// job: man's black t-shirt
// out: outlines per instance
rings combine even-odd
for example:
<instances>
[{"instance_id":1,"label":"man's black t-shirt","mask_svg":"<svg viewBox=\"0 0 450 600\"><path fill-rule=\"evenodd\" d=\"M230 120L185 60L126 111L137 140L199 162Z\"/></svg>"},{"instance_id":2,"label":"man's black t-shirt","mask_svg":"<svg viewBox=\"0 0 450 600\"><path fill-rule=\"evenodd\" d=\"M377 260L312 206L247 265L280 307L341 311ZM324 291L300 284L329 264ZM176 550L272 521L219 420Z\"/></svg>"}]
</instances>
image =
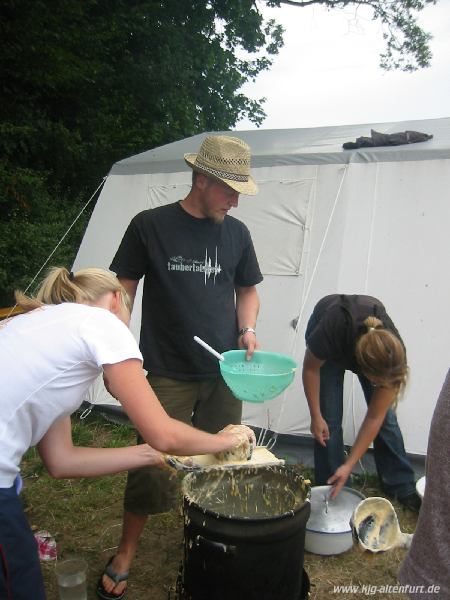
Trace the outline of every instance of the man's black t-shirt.
<instances>
[{"instance_id":1,"label":"man's black t-shirt","mask_svg":"<svg viewBox=\"0 0 450 600\"><path fill-rule=\"evenodd\" d=\"M249 231L241 221L227 215L222 223L216 224L212 220L195 218L186 212L178 202L142 212L132 218L110 267L120 277L137 280L144 276L140 346L144 359L144 367L152 374L188 380L215 377L219 370L218 361L192 339L196 334L220 353L237 347L237 321L235 307L235 286L249 287L263 280L258 264Z\"/></svg>"},{"instance_id":2,"label":"man's black t-shirt","mask_svg":"<svg viewBox=\"0 0 450 600\"><path fill-rule=\"evenodd\" d=\"M371 296L334 294L323 298L316 304L306 330L305 337L307 346L316 357L322 360L335 362L347 370L350 370L357 374L361 374L355 357L355 348L358 338L368 330L363 321L370 316L374 316L381 320L385 328L393 333L401 340L399 333L388 315L384 306L379 300Z\"/></svg>"}]
</instances>

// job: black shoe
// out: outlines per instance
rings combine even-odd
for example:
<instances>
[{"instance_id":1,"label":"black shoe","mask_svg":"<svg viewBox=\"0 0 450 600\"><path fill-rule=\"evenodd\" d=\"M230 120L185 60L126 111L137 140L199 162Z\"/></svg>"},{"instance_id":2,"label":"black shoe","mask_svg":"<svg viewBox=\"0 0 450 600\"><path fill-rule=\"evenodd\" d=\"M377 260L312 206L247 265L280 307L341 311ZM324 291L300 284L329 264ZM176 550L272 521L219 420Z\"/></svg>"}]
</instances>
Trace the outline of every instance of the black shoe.
<instances>
[{"instance_id":1,"label":"black shoe","mask_svg":"<svg viewBox=\"0 0 450 600\"><path fill-rule=\"evenodd\" d=\"M405 496L397 498L398 502L410 510L415 512L419 512L421 506L422 500L416 493L412 493Z\"/></svg>"}]
</instances>

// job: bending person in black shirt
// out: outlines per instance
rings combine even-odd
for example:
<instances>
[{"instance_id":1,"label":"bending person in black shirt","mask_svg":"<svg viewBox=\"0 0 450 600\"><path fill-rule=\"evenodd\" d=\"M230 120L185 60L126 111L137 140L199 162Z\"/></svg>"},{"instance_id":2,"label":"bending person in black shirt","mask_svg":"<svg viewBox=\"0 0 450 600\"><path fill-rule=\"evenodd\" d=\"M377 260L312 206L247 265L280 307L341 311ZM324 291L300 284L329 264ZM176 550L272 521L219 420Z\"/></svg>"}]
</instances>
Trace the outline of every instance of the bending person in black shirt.
<instances>
[{"instance_id":1,"label":"bending person in black shirt","mask_svg":"<svg viewBox=\"0 0 450 600\"><path fill-rule=\"evenodd\" d=\"M309 320L305 335L307 347L303 367L303 384L311 416L311 431L315 439L314 455L315 467L315 483L319 485L330 484L334 486L332 497L336 496L351 474L354 466L363 455L373 441L375 462L382 489L410 509L417 511L420 507L420 498L416 495L414 472L406 455L402 435L395 415L391 407L405 386L408 371L405 347L397 330L381 302L371 296L335 294L322 298L317 304ZM348 457L345 456L342 427L343 407L343 384L345 370L351 370L358 376L368 407L365 417Z\"/></svg>"}]
</instances>

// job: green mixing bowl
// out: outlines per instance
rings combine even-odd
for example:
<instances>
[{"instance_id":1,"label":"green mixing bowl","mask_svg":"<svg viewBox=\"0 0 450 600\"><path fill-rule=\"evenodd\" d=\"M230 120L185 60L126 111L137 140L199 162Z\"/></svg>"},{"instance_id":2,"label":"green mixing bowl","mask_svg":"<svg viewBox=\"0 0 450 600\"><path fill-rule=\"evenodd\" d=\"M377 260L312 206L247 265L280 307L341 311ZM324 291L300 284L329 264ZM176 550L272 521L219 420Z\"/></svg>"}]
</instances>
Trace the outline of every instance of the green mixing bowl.
<instances>
[{"instance_id":1,"label":"green mixing bowl","mask_svg":"<svg viewBox=\"0 0 450 600\"><path fill-rule=\"evenodd\" d=\"M223 353L224 360L220 361L220 368L223 378L235 397L242 401L260 403L274 398L281 394L292 382L298 365L291 357L277 353L261 351L255 351L250 361L245 360L246 350L232 350Z\"/></svg>"}]
</instances>

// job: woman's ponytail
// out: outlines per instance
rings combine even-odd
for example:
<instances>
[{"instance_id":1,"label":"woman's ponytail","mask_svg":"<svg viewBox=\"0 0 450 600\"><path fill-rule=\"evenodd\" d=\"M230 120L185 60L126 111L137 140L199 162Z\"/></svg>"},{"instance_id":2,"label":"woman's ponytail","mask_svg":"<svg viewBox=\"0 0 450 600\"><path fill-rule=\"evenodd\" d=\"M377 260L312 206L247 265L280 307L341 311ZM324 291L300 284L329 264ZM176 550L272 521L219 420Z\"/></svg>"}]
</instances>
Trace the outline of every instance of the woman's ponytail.
<instances>
[{"instance_id":1,"label":"woman's ponytail","mask_svg":"<svg viewBox=\"0 0 450 600\"><path fill-rule=\"evenodd\" d=\"M67 302L89 304L95 305L102 296L109 292L120 292L123 304L131 313L131 302L127 293L115 275L108 271L98 268L86 268L75 272L69 271L64 267L52 267L42 283L35 297L29 297L17 290L15 294L17 304L26 312L47 304L59 304Z\"/></svg>"},{"instance_id":2,"label":"woman's ponytail","mask_svg":"<svg viewBox=\"0 0 450 600\"><path fill-rule=\"evenodd\" d=\"M405 348L400 339L393 333L385 328L381 320L374 316L370 316L365 319L364 324L367 330L358 339L355 350L356 359L363 375L372 380L379 381L382 386L394 389L398 393L403 389L406 383L408 371Z\"/></svg>"},{"instance_id":3,"label":"woman's ponytail","mask_svg":"<svg viewBox=\"0 0 450 600\"><path fill-rule=\"evenodd\" d=\"M60 304L66 302L82 302L84 294L82 290L78 287L77 282L76 274L69 272L65 267L55 267L50 269L49 273L42 283L35 298L45 304Z\"/></svg>"},{"instance_id":4,"label":"woman's ponytail","mask_svg":"<svg viewBox=\"0 0 450 600\"><path fill-rule=\"evenodd\" d=\"M381 320L374 316L370 316L365 319L364 324L367 328L367 332L365 333L379 329L383 329L383 324Z\"/></svg>"}]
</instances>

